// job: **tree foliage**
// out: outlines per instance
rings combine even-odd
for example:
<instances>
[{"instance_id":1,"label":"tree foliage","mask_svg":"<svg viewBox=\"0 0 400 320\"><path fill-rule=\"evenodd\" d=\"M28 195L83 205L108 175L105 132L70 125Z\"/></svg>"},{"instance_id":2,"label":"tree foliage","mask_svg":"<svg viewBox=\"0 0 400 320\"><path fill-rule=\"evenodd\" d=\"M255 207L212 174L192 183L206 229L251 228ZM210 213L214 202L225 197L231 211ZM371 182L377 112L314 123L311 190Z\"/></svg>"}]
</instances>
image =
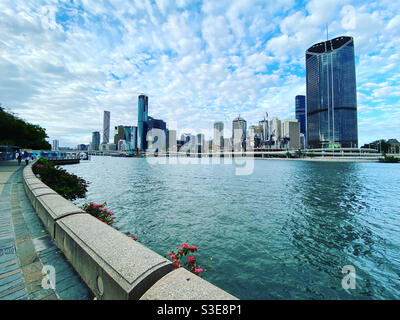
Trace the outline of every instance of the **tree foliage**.
<instances>
[{"instance_id":1,"label":"tree foliage","mask_svg":"<svg viewBox=\"0 0 400 320\"><path fill-rule=\"evenodd\" d=\"M41 158L33 165L32 170L35 175L39 175L42 182L52 189L65 198L69 200L74 200L78 198L84 198L87 192L88 182L82 178L75 175L67 172L66 170L54 165L49 161L45 159Z\"/></svg>"},{"instance_id":2,"label":"tree foliage","mask_svg":"<svg viewBox=\"0 0 400 320\"><path fill-rule=\"evenodd\" d=\"M41 150L39 149L47 150L51 149L51 145L44 139L48 138L44 128L42 128L38 125L34 125L26 122L18 117L14 114L10 112L5 111L0 103L0 144L4 144L26 148Z\"/></svg>"}]
</instances>

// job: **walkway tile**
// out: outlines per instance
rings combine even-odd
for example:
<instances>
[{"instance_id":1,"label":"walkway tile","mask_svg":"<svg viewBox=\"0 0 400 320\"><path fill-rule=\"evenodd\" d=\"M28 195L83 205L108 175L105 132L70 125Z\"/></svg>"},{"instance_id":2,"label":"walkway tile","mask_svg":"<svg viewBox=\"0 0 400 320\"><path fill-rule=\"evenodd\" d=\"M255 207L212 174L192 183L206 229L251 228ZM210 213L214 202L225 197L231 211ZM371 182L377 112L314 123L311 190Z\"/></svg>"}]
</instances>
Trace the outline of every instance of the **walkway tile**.
<instances>
[{"instance_id":1,"label":"walkway tile","mask_svg":"<svg viewBox=\"0 0 400 320\"><path fill-rule=\"evenodd\" d=\"M3 166L0 170L0 182L2 182L0 192L0 300L24 300L28 299L32 300L43 299L47 300L56 299L92 299L92 294L88 288L65 258L45 229L29 201L25 193L22 182L22 167L12 167L8 168ZM56 289L43 289L42 284L44 275L42 271L45 264L55 268Z\"/></svg>"}]
</instances>

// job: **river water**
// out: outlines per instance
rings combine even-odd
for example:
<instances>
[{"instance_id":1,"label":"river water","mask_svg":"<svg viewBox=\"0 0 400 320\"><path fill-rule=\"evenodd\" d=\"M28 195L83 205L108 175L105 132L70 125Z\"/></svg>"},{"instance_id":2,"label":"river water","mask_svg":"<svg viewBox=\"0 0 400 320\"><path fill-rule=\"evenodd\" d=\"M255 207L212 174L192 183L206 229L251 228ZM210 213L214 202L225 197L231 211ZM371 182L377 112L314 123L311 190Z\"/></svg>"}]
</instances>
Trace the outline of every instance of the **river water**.
<instances>
[{"instance_id":1,"label":"river water","mask_svg":"<svg viewBox=\"0 0 400 320\"><path fill-rule=\"evenodd\" d=\"M68 171L82 177L90 182L87 198L79 200L75 203L107 201L108 208L114 211L118 221L116 225L122 232L128 231L138 237L138 241L165 257L183 242L199 247L198 260L201 266L210 271L203 274L205 279L241 299L400 299L400 164L350 162L270 160L254 160L251 174L238 176L235 164L151 164L146 159L91 156L91 160L63 167ZM355 271L355 289L342 287L342 280L347 274L341 272L343 267Z\"/></svg>"}]
</instances>

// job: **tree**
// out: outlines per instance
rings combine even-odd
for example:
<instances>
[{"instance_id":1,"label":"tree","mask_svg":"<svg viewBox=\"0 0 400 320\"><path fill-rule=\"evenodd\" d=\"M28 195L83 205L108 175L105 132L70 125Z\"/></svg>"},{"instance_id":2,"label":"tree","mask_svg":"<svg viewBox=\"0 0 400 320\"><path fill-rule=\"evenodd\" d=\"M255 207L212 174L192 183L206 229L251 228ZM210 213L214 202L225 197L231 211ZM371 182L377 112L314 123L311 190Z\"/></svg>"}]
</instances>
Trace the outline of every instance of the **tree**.
<instances>
[{"instance_id":1,"label":"tree","mask_svg":"<svg viewBox=\"0 0 400 320\"><path fill-rule=\"evenodd\" d=\"M23 120L17 117L14 113L5 111L0 103L0 144L12 145L24 148L49 150L52 146L44 139L48 138L44 128L42 128L38 125L34 125L26 122Z\"/></svg>"}]
</instances>

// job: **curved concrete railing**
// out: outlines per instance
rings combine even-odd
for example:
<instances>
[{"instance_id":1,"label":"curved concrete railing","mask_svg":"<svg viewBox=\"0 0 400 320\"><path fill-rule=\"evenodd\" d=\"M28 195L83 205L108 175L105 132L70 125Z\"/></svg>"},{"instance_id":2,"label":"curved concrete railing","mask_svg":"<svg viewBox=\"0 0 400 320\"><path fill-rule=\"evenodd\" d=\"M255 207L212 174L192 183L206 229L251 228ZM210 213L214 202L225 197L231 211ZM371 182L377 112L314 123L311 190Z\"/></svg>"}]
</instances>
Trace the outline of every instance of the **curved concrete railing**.
<instances>
[{"instance_id":1,"label":"curved concrete railing","mask_svg":"<svg viewBox=\"0 0 400 320\"><path fill-rule=\"evenodd\" d=\"M48 231L71 264L95 295L100 299L134 299L153 300L157 299L186 300L202 299L207 300L233 300L237 298L186 270L182 268L174 270L170 261L85 212L81 209L55 192L37 178L32 172L30 163L23 171L23 182L26 193L39 217Z\"/></svg>"}]
</instances>

